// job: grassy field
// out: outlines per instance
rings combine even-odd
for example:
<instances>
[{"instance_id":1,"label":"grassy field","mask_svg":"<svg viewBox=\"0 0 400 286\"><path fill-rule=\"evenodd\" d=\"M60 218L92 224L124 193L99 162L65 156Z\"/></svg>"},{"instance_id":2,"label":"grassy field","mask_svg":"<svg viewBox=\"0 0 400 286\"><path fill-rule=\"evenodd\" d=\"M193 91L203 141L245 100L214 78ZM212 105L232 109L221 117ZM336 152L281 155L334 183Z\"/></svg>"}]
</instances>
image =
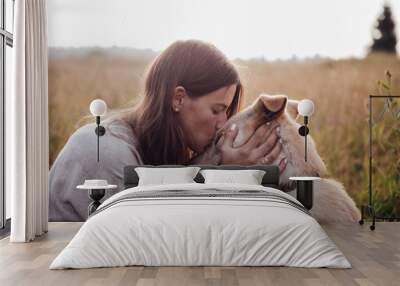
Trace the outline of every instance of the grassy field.
<instances>
[{"instance_id":1,"label":"grassy field","mask_svg":"<svg viewBox=\"0 0 400 286\"><path fill-rule=\"evenodd\" d=\"M316 110L310 121L311 134L317 143L318 150L326 164L330 175L343 183L350 194L358 204L366 202L368 181L368 94L378 94L376 81L384 78L385 69L393 73L391 94L400 94L400 60L394 56L376 55L365 59L289 61L271 62L260 60L235 60L245 87L246 104L250 103L259 94L263 92L271 94L285 94L294 99L310 98L315 102ZM49 106L50 128L50 165L54 160L68 138L82 122L81 118L89 114L89 102L95 98L103 98L110 108L120 108L133 101L140 94L146 67L150 59L133 58L117 56L106 56L100 53L95 53L88 56L69 56L49 59ZM387 124L380 124L375 131L378 135L374 137L376 157L374 181L377 191L377 209L387 215L400 214L399 196L400 150L395 150L399 143L399 124L390 120ZM388 147L393 150L387 153Z\"/></svg>"}]
</instances>

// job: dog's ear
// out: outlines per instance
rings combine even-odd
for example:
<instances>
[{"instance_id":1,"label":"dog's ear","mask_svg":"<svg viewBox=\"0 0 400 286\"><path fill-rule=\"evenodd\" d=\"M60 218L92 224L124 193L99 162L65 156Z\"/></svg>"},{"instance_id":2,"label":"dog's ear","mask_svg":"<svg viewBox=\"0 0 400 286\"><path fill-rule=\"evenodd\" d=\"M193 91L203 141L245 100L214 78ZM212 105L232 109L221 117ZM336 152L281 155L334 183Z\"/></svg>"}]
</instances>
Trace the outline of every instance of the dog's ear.
<instances>
[{"instance_id":1,"label":"dog's ear","mask_svg":"<svg viewBox=\"0 0 400 286\"><path fill-rule=\"evenodd\" d=\"M259 99L269 111L274 112L279 112L284 111L286 104L286 103L288 99L286 95L276 95L260 94Z\"/></svg>"},{"instance_id":2,"label":"dog's ear","mask_svg":"<svg viewBox=\"0 0 400 286\"><path fill-rule=\"evenodd\" d=\"M288 113L292 118L296 120L299 117L298 108L299 101L297 100L295 100L289 99L287 105L286 109Z\"/></svg>"}]
</instances>

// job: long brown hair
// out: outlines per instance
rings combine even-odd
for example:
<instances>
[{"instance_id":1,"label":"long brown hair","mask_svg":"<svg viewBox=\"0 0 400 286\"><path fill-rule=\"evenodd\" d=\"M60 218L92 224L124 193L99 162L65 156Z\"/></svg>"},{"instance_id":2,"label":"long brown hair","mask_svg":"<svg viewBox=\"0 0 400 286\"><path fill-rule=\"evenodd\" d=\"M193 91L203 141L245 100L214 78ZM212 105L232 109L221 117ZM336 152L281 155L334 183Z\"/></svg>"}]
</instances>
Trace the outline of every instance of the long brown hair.
<instances>
[{"instance_id":1,"label":"long brown hair","mask_svg":"<svg viewBox=\"0 0 400 286\"><path fill-rule=\"evenodd\" d=\"M228 118L238 111L241 101L242 87L237 70L224 54L211 44L196 40L189 40L185 41L178 41L172 44L157 57L151 65L146 78L144 95L139 103L135 107L133 112L122 118L132 126L139 143L138 149L145 164L184 164L188 162L192 153L186 145L184 135L176 115L172 110L172 98L176 87L181 86L185 88L188 96L193 97L203 96L220 88L234 84L237 86L233 100L227 111Z\"/></svg>"}]
</instances>

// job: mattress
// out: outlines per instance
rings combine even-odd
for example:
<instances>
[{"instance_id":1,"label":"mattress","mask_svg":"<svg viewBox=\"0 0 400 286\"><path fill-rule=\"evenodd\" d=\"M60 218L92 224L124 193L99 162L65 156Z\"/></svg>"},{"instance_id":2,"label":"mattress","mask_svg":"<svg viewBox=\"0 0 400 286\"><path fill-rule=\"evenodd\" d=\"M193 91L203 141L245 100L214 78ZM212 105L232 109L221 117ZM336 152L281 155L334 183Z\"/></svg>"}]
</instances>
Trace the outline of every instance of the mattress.
<instances>
[{"instance_id":1,"label":"mattress","mask_svg":"<svg viewBox=\"0 0 400 286\"><path fill-rule=\"evenodd\" d=\"M257 185L227 184L207 184L191 183L185 184L142 186L127 189L107 199L83 225L75 236L50 265L50 269L109 267L137 265L152 266L277 266L348 268L352 266L318 223L295 198L277 189Z\"/></svg>"}]
</instances>

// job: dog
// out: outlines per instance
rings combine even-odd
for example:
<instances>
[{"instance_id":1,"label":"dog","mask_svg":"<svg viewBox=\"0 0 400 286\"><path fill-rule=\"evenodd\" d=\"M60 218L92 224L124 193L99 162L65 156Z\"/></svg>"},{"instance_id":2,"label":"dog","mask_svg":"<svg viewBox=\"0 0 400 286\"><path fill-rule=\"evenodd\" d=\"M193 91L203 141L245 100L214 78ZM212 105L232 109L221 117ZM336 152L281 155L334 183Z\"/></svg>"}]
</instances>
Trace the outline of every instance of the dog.
<instances>
[{"instance_id":1,"label":"dog","mask_svg":"<svg viewBox=\"0 0 400 286\"><path fill-rule=\"evenodd\" d=\"M323 161L319 155L314 141L310 135L307 136L307 162L305 162L305 146L304 137L300 136L298 132L300 125L295 121L299 116L297 108L299 102L295 100L289 100L286 95L273 95L261 94L251 105L231 117L226 123L218 132L212 144L207 147L200 160L206 162L217 165L220 159L217 148L217 143L223 134L229 130L234 123L238 127L238 133L234 140L233 147L238 147L245 143L251 137L258 127L268 122L273 127L279 126L280 130L280 136L282 140L282 149L280 155L270 164L277 165L283 157L287 157L287 164L285 169L280 175L280 189L295 197L295 182L288 179L290 176L316 176L322 178L314 182L314 201L313 206L310 212L320 223L343 222L357 222L362 218L359 210L341 183L331 178L326 178L326 167Z\"/></svg>"}]
</instances>

